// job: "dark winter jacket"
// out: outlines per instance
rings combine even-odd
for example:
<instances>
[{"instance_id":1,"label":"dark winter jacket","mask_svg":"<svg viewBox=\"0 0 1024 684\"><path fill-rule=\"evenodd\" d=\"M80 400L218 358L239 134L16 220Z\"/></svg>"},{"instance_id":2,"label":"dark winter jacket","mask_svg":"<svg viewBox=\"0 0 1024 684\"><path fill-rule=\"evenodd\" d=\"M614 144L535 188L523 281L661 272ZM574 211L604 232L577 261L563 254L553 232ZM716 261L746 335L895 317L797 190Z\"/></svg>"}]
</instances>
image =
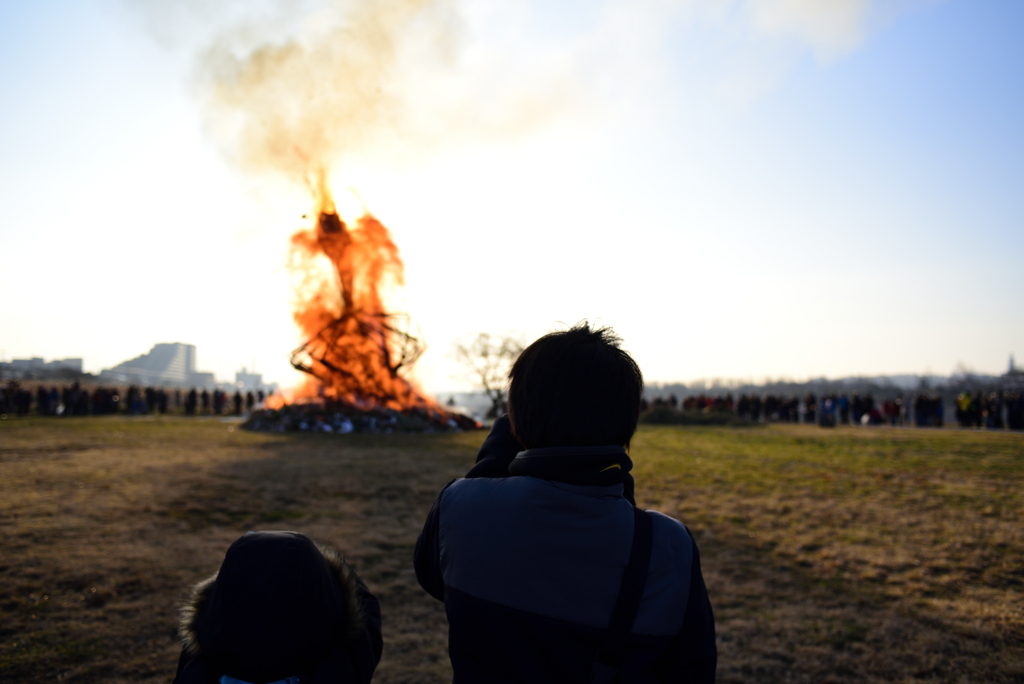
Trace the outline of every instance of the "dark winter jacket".
<instances>
[{"instance_id":1,"label":"dark winter jacket","mask_svg":"<svg viewBox=\"0 0 1024 684\"><path fill-rule=\"evenodd\" d=\"M466 477L449 483L433 505L415 550L415 569L421 586L445 604L449 623L449 649L456 682L589 682L594 659L611 616L632 546L633 522L631 463L624 450L608 447L519 451L506 419L500 419L483 445L476 465ZM716 663L714 621L701 572L697 548L684 525L669 517L652 511L654 538L649 572L626 655L619 670L619 682L713 682Z\"/></svg>"},{"instance_id":2,"label":"dark winter jacket","mask_svg":"<svg viewBox=\"0 0 1024 684\"><path fill-rule=\"evenodd\" d=\"M196 585L183 611L179 632L184 644L174 684L213 684L223 675L255 684L278 681L289 677L304 676L306 684L368 684L382 653L381 620L378 602L361 580L336 552L318 545L300 533L290 532L254 532L240 538L229 547L219 573Z\"/></svg>"}]
</instances>

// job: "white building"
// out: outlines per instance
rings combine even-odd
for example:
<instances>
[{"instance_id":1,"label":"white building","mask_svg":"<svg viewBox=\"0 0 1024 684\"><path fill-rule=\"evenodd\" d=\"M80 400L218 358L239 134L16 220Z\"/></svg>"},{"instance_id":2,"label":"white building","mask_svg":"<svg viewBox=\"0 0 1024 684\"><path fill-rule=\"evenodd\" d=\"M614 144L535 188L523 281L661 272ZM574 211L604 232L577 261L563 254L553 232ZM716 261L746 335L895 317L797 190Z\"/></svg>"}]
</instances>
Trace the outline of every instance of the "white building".
<instances>
[{"instance_id":1,"label":"white building","mask_svg":"<svg viewBox=\"0 0 1024 684\"><path fill-rule=\"evenodd\" d=\"M196 371L196 349L194 345L179 343L157 343L148 353L124 362L110 369L103 370L100 375L101 379L122 383L132 383L148 385L168 385L210 387L215 386L214 375L210 373Z\"/></svg>"},{"instance_id":2,"label":"white building","mask_svg":"<svg viewBox=\"0 0 1024 684\"><path fill-rule=\"evenodd\" d=\"M49 373L67 371L79 374L83 373L83 359L77 358L56 359L47 362L40 356L27 359L13 359L5 364L0 364L4 369L18 373Z\"/></svg>"},{"instance_id":3,"label":"white building","mask_svg":"<svg viewBox=\"0 0 1024 684\"><path fill-rule=\"evenodd\" d=\"M235 384L238 389L256 391L264 387L262 375L254 372L247 372L247 368L243 368L235 374Z\"/></svg>"}]
</instances>

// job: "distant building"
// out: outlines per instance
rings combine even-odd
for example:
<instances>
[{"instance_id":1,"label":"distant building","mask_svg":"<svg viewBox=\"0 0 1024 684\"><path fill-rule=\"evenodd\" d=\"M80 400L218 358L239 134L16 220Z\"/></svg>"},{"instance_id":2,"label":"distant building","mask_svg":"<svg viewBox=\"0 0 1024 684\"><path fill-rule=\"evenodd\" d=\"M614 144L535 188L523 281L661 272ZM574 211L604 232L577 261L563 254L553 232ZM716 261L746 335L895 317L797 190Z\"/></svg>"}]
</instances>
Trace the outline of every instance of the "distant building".
<instances>
[{"instance_id":1,"label":"distant building","mask_svg":"<svg viewBox=\"0 0 1024 684\"><path fill-rule=\"evenodd\" d=\"M46 364L46 370L69 370L78 373L83 373L83 368L84 366L82 358L65 358L67 359L53 360Z\"/></svg>"},{"instance_id":2,"label":"distant building","mask_svg":"<svg viewBox=\"0 0 1024 684\"><path fill-rule=\"evenodd\" d=\"M198 388L206 388L210 389L215 388L217 384L213 372L196 372L189 375L189 380L187 383L188 386Z\"/></svg>"},{"instance_id":3,"label":"distant building","mask_svg":"<svg viewBox=\"0 0 1024 684\"><path fill-rule=\"evenodd\" d=\"M9 366L12 370L19 371L26 371L41 370L45 369L45 360L40 357L34 357L29 359L13 359L9 362Z\"/></svg>"},{"instance_id":4,"label":"distant building","mask_svg":"<svg viewBox=\"0 0 1024 684\"><path fill-rule=\"evenodd\" d=\"M259 390L263 385L262 375L254 372L250 373L244 367L235 374L235 384L240 389L255 391Z\"/></svg>"},{"instance_id":5,"label":"distant building","mask_svg":"<svg viewBox=\"0 0 1024 684\"><path fill-rule=\"evenodd\" d=\"M179 343L157 343L148 353L122 363L101 372L100 378L114 382L125 382L148 385L170 385L211 387L216 384L212 373L196 372L196 349L194 345Z\"/></svg>"},{"instance_id":6,"label":"distant building","mask_svg":"<svg viewBox=\"0 0 1024 684\"><path fill-rule=\"evenodd\" d=\"M1009 367L1007 373L1002 376L1001 379L1008 388L1014 388L1019 389L1024 387L1024 371L1015 366L1014 356L1011 353L1009 361Z\"/></svg>"},{"instance_id":7,"label":"distant building","mask_svg":"<svg viewBox=\"0 0 1024 684\"><path fill-rule=\"evenodd\" d=\"M46 377L63 374L83 374L83 359L77 358L58 359L47 362L39 356L27 359L14 359L5 364L1 364L5 370L20 374L29 374L39 377Z\"/></svg>"}]
</instances>

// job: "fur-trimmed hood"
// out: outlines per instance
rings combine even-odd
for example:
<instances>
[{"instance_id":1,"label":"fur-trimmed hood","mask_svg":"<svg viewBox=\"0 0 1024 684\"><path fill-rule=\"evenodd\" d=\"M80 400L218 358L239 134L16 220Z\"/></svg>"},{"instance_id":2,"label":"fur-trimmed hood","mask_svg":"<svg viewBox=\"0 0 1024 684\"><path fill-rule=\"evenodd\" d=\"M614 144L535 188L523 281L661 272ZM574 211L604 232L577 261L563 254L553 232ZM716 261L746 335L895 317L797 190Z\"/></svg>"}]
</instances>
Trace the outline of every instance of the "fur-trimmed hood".
<instances>
[{"instance_id":1,"label":"fur-trimmed hood","mask_svg":"<svg viewBox=\"0 0 1024 684\"><path fill-rule=\"evenodd\" d=\"M338 551L314 541L316 547L327 561L341 591L345 609L345 623L347 627L340 635L342 640L354 638L365 629L365 616L359 602L359 578ZM202 653L198 635L198 621L218 577L219 573L215 573L193 586L185 603L181 606L178 633L187 652L193 654Z\"/></svg>"},{"instance_id":2,"label":"fur-trimmed hood","mask_svg":"<svg viewBox=\"0 0 1024 684\"><path fill-rule=\"evenodd\" d=\"M330 682L368 683L383 651L379 603L340 554L296 532L254 532L237 539L228 550L217 574L197 584L182 607L179 633L184 643L175 684L209 684L225 674L247 682L267 682L297 675L308 675L310 684Z\"/></svg>"}]
</instances>

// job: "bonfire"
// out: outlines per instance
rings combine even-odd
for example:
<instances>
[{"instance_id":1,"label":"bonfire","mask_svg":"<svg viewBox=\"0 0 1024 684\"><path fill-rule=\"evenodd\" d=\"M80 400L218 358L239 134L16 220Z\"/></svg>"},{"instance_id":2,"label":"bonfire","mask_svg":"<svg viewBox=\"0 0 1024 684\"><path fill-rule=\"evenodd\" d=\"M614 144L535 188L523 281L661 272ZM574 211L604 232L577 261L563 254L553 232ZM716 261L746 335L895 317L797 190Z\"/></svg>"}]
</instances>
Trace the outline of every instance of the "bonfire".
<instances>
[{"instance_id":1,"label":"bonfire","mask_svg":"<svg viewBox=\"0 0 1024 684\"><path fill-rule=\"evenodd\" d=\"M446 411L401 374L423 353L425 346L412 332L410 317L385 310L381 288L403 285L403 264L389 230L367 211L350 226L338 215L333 199L322 174L317 187L317 220L313 227L298 231L291 239L297 266L305 276L293 316L306 341L290 355L292 366L308 375L308 380L296 391L291 404L255 412L246 424L250 429L281 431L300 430L331 432L414 432L479 428L479 423L469 417ZM326 256L332 271L330 277L316 277L315 261Z\"/></svg>"}]
</instances>

